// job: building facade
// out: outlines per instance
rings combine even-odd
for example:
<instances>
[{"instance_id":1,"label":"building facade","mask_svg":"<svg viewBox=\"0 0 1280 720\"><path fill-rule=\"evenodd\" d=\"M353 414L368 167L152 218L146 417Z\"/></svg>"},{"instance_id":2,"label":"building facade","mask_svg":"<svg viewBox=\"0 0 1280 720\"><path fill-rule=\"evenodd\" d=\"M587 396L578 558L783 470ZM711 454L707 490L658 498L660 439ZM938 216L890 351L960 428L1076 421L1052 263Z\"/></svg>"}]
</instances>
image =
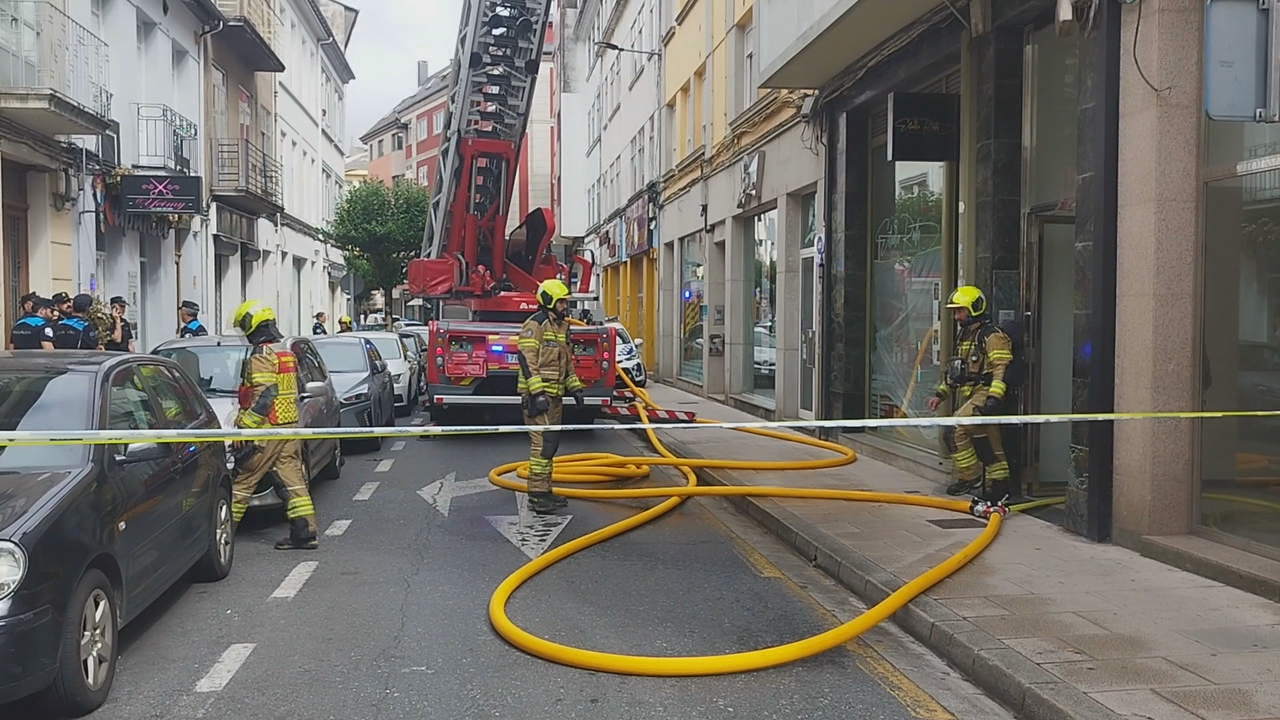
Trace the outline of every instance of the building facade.
<instances>
[{"instance_id":1,"label":"building facade","mask_svg":"<svg viewBox=\"0 0 1280 720\"><path fill-rule=\"evenodd\" d=\"M556 132L554 140L552 206L559 235L573 252L593 260L591 286L598 294L601 282L597 234L588 232L599 223L599 211L595 195L600 169L599 142L589 142L592 113L600 77L600 72L593 72L596 64L593 29L600 2L589 2L580 7L566 7L567 3L561 3L559 20L560 40L556 45L554 63L557 70L551 90ZM579 307L601 317L603 307L597 298L577 301Z\"/></svg>"},{"instance_id":2,"label":"building facade","mask_svg":"<svg viewBox=\"0 0 1280 720\"><path fill-rule=\"evenodd\" d=\"M818 224L824 205L823 149L802 120L806 92L761 87L758 8L746 0L724 3L702 0L685 4L664 37L665 150L672 164L662 182L657 372L665 381L770 419L814 417L818 388L815 363L817 342Z\"/></svg>"}]
</instances>

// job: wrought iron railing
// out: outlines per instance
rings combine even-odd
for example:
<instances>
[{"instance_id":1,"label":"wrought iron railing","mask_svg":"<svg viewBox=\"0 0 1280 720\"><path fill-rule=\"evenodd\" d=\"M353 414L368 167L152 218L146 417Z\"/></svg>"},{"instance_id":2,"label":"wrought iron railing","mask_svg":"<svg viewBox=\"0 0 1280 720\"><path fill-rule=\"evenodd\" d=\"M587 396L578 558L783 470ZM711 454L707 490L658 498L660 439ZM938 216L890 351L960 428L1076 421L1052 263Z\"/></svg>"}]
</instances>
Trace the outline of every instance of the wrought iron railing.
<instances>
[{"instance_id":1,"label":"wrought iron railing","mask_svg":"<svg viewBox=\"0 0 1280 720\"><path fill-rule=\"evenodd\" d=\"M51 3L40 0L12 0L0 6L0 88L46 89L58 92L100 118L111 118L111 94L109 88L109 49L106 43Z\"/></svg>"},{"instance_id":2,"label":"wrought iron railing","mask_svg":"<svg viewBox=\"0 0 1280 720\"><path fill-rule=\"evenodd\" d=\"M278 49L276 43L277 29L279 21L274 8L270 0L217 0L217 6L224 15L231 18L244 18L256 29L273 49Z\"/></svg>"},{"instance_id":3,"label":"wrought iron railing","mask_svg":"<svg viewBox=\"0 0 1280 720\"><path fill-rule=\"evenodd\" d=\"M281 166L275 159L246 139L220 139L215 142L215 165L216 173L213 184L213 190L248 192L277 205L281 204Z\"/></svg>"},{"instance_id":4,"label":"wrought iron railing","mask_svg":"<svg viewBox=\"0 0 1280 720\"><path fill-rule=\"evenodd\" d=\"M137 118L138 166L145 168L164 168L189 174L195 163L198 144L198 131L196 123L182 115L169 106L161 104L137 104Z\"/></svg>"}]
</instances>

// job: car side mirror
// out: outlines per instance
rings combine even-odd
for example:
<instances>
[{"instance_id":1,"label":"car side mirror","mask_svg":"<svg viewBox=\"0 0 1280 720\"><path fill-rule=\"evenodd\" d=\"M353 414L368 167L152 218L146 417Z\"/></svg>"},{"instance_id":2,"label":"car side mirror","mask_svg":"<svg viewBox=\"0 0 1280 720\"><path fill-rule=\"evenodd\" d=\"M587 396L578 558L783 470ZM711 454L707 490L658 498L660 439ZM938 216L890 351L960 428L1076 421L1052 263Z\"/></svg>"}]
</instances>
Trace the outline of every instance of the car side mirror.
<instances>
[{"instance_id":1,"label":"car side mirror","mask_svg":"<svg viewBox=\"0 0 1280 720\"><path fill-rule=\"evenodd\" d=\"M328 385L320 380L306 383L300 396L301 399L307 399L327 396L329 394Z\"/></svg>"},{"instance_id":2,"label":"car side mirror","mask_svg":"<svg viewBox=\"0 0 1280 720\"><path fill-rule=\"evenodd\" d=\"M633 338L633 344L638 348L644 345L644 338Z\"/></svg>"},{"instance_id":3,"label":"car side mirror","mask_svg":"<svg viewBox=\"0 0 1280 720\"><path fill-rule=\"evenodd\" d=\"M387 363L383 360L379 360L374 362L373 369L375 374L380 374L388 371L388 367Z\"/></svg>"},{"instance_id":4,"label":"car side mirror","mask_svg":"<svg viewBox=\"0 0 1280 720\"><path fill-rule=\"evenodd\" d=\"M123 453L117 453L115 457L116 464L126 465L161 460L169 456L170 450L167 446L153 442L136 442L127 445Z\"/></svg>"}]
</instances>

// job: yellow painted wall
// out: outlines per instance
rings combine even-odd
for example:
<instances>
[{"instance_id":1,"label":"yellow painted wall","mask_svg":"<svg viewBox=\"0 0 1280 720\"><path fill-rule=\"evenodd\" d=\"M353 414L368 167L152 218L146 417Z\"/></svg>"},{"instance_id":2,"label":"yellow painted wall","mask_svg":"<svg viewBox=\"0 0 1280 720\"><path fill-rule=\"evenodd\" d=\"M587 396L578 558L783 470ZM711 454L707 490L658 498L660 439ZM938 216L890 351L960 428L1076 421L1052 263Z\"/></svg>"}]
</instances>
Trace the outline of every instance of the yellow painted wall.
<instances>
[{"instance_id":1,"label":"yellow painted wall","mask_svg":"<svg viewBox=\"0 0 1280 720\"><path fill-rule=\"evenodd\" d=\"M675 4L675 14L671 17L679 18L682 7L688 7L688 12L677 23L677 29L665 46L663 59L664 63L664 85L667 104L670 105L676 94L685 86L705 60L705 13L702 7L702 2L711 0L672 0Z\"/></svg>"},{"instance_id":2,"label":"yellow painted wall","mask_svg":"<svg viewBox=\"0 0 1280 720\"><path fill-rule=\"evenodd\" d=\"M647 367L652 367L656 357L655 347L657 330L658 280L657 254L655 250L650 251L603 269L601 277L601 296L604 307L604 317L596 319L615 318L624 325L631 336L645 339L645 345L641 349L641 355Z\"/></svg>"}]
</instances>

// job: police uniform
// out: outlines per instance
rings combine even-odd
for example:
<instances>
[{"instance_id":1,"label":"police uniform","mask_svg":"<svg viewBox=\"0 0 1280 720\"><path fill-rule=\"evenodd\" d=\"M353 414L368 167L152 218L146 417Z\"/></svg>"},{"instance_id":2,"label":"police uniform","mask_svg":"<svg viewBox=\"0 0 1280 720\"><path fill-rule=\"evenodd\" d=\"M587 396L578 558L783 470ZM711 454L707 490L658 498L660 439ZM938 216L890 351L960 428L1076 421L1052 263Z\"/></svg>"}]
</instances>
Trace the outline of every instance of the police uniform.
<instances>
[{"instance_id":1,"label":"police uniform","mask_svg":"<svg viewBox=\"0 0 1280 720\"><path fill-rule=\"evenodd\" d=\"M935 389L935 396L943 400L954 394L962 402L953 416L966 417L997 414L1006 394L1005 372L1013 358L1012 339L990 321L985 296L974 286L963 286L951 294L946 307L968 309L970 320L962 326L956 342L956 355L949 364L944 381ZM998 425L956 425L943 431L958 479L947 489L950 494L960 494L978 488L985 471L986 488L983 494L990 500L1001 500L1007 494L1010 472Z\"/></svg>"},{"instance_id":2,"label":"police uniform","mask_svg":"<svg viewBox=\"0 0 1280 720\"><path fill-rule=\"evenodd\" d=\"M54 328L53 342L56 349L67 349L71 350L80 349L98 349L99 340L96 329L85 317L73 315L62 319Z\"/></svg>"},{"instance_id":3,"label":"police uniform","mask_svg":"<svg viewBox=\"0 0 1280 720\"><path fill-rule=\"evenodd\" d=\"M178 329L178 337L185 338L201 336L207 336L208 332L198 319L193 319Z\"/></svg>"},{"instance_id":4,"label":"police uniform","mask_svg":"<svg viewBox=\"0 0 1280 720\"><path fill-rule=\"evenodd\" d=\"M327 335L327 330L324 324L318 321L313 324L312 333L314 335Z\"/></svg>"},{"instance_id":5,"label":"police uniform","mask_svg":"<svg viewBox=\"0 0 1280 720\"><path fill-rule=\"evenodd\" d=\"M274 326L275 312L259 303L245 302L232 316L232 326L244 330L253 346L243 364L241 384L238 392L239 408L235 427L249 429L297 427L299 422L297 358L283 344L279 344L280 337ZM237 523L243 518L254 490L268 471L274 470L279 482L278 489L285 498L287 516L290 523L290 536L276 544L277 549L315 549L318 545L315 511L301 457L302 440L255 441L255 451L243 464L233 484L232 515Z\"/></svg>"},{"instance_id":6,"label":"police uniform","mask_svg":"<svg viewBox=\"0 0 1280 720\"><path fill-rule=\"evenodd\" d=\"M561 424L563 415L563 396L568 393L582 406L584 385L576 375L568 342L569 323L566 318L554 312L556 302L569 296L569 289L560 280L548 280L540 285L537 294L541 309L522 324L518 339L520 371L517 390L521 394L524 420L527 425L542 426ZM552 494L553 461L559 447L560 431L530 431L530 453L528 477L530 508L539 513L546 513L565 504L564 500Z\"/></svg>"},{"instance_id":7,"label":"police uniform","mask_svg":"<svg viewBox=\"0 0 1280 720\"><path fill-rule=\"evenodd\" d=\"M23 316L10 330L9 342L15 350L38 350L43 349L42 342L49 342L53 344L55 336L53 325L35 313L30 313Z\"/></svg>"}]
</instances>

